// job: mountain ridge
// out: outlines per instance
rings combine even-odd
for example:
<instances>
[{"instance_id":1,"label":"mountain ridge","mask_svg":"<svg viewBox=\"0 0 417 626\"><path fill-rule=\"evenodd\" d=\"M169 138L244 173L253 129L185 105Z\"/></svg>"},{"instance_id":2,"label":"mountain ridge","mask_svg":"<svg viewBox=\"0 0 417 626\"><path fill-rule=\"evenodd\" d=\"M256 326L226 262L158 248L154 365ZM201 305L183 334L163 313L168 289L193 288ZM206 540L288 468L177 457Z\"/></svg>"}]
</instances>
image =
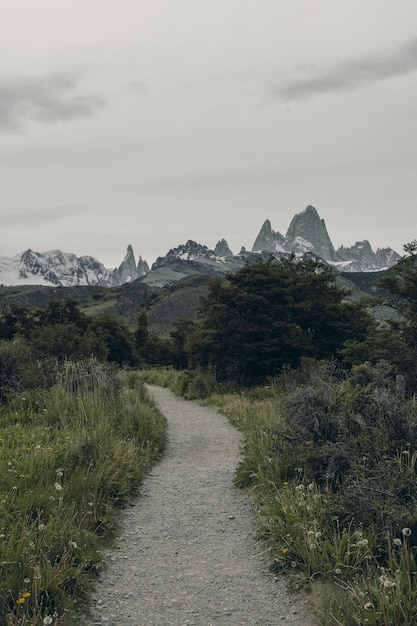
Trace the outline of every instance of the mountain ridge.
<instances>
[{"instance_id":1,"label":"mountain ridge","mask_svg":"<svg viewBox=\"0 0 417 626\"><path fill-rule=\"evenodd\" d=\"M374 252L368 240L360 241L349 247L340 246L336 251L327 230L325 222L319 215L315 207L308 205L305 210L295 215L292 220L285 236L278 232L273 231L270 220L265 221L255 241L252 251L268 250L273 253L313 254L319 257L340 271L347 272L364 272L381 271L390 267L398 261L400 255L390 248L379 248Z\"/></svg>"},{"instance_id":2,"label":"mountain ridge","mask_svg":"<svg viewBox=\"0 0 417 626\"><path fill-rule=\"evenodd\" d=\"M25 285L36 285L65 287L80 286L104 286L113 287L136 280L149 271L149 266L140 256L137 264L130 243L124 259L118 268L108 269L94 257L87 255L78 257L74 254L55 249L40 253L29 249L12 257L0 257L0 284L12 286Z\"/></svg>"},{"instance_id":3,"label":"mountain ridge","mask_svg":"<svg viewBox=\"0 0 417 626\"><path fill-rule=\"evenodd\" d=\"M327 231L325 221L321 219L315 207L309 205L302 211L294 215L285 236L273 229L270 219L265 220L255 240L251 252L242 247L240 254L233 254L226 240L220 238L213 251L204 245L189 239L186 243L170 249L165 256L157 258L150 269L147 262L140 256L137 263L131 244L128 245L124 259L117 268L109 269L91 255L78 257L74 254L55 250L40 253L29 249L12 257L0 257L0 284L12 286L25 285L36 285L68 287L77 286L96 286L113 287L136 281L162 287L172 284L185 277L198 274L215 275L236 271L247 262L259 258L280 257L291 254L298 256L314 256L320 258L340 272L373 272L384 270L394 265L401 256L390 248L378 249L374 252L368 240L360 241L349 247L340 246L336 251Z\"/></svg>"}]
</instances>

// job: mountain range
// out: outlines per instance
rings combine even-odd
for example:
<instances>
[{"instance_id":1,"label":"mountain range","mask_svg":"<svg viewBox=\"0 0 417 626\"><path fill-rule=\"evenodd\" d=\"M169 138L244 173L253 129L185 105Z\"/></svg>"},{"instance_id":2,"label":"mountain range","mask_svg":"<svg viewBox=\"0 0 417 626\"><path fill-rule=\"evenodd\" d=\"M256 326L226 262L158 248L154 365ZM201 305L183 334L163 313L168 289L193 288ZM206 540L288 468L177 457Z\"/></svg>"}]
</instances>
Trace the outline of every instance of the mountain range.
<instances>
[{"instance_id":1,"label":"mountain range","mask_svg":"<svg viewBox=\"0 0 417 626\"><path fill-rule=\"evenodd\" d=\"M149 272L149 266L140 256L137 264L131 244L129 245L124 259L118 268L108 269L93 256L84 256L78 257L74 254L55 250L40 253L29 249L12 257L0 257L0 284L7 285L26 285L61 286L68 287L84 285L111 286L117 286L137 279Z\"/></svg>"},{"instance_id":2,"label":"mountain range","mask_svg":"<svg viewBox=\"0 0 417 626\"><path fill-rule=\"evenodd\" d=\"M384 270L394 265L401 256L390 248L377 249L375 253L367 240L357 242L351 247L342 246L335 250L325 224L314 207L310 205L303 211L294 216L285 235L273 230L269 218L264 222L255 240L251 252L242 248L238 254L233 254L225 239L219 240L214 250L191 240L172 249L163 257L159 257L151 267L140 257L137 263L131 244L127 249L126 255L118 268L108 269L93 256L80 256L56 250L41 253L28 250L13 257L0 257L0 285L52 285L57 287L90 286L113 287L136 281L152 286L162 287L173 284L187 276L223 274L230 271L236 271L248 261L274 256L278 258L289 254L318 257L342 272L374 272Z\"/></svg>"}]
</instances>

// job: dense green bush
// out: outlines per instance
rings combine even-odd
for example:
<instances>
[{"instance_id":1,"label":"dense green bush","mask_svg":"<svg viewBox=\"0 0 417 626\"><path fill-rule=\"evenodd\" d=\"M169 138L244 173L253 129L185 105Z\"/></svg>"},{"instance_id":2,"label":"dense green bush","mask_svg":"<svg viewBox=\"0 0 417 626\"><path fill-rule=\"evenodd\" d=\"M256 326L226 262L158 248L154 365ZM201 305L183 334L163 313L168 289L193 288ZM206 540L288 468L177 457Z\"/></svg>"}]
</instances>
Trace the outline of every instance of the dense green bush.
<instances>
[{"instance_id":1,"label":"dense green bush","mask_svg":"<svg viewBox=\"0 0 417 626\"><path fill-rule=\"evenodd\" d=\"M417 527L417 482L414 453L417 449L417 411L413 404L405 401L397 390L392 369L386 362L372 367L366 363L347 372L331 361L312 372L307 383L287 392L279 399L280 425L266 433L259 433L258 439L246 444L245 457L237 474L239 484L256 484L259 474L259 448L261 441L267 457L266 468L271 484L279 485L292 480L313 482L327 494L327 514L329 519L337 518L341 527L347 528L352 525L375 526L381 538L388 532L395 533L402 527Z\"/></svg>"},{"instance_id":2,"label":"dense green bush","mask_svg":"<svg viewBox=\"0 0 417 626\"><path fill-rule=\"evenodd\" d=\"M173 388L174 392L181 396L182 396L189 400L198 399L205 399L214 393L218 386L214 371L210 370L204 370L200 368L196 368L195 370L181 372L177 379Z\"/></svg>"},{"instance_id":3,"label":"dense green bush","mask_svg":"<svg viewBox=\"0 0 417 626\"><path fill-rule=\"evenodd\" d=\"M280 404L285 424L282 435L276 444L278 454L280 446L286 449L289 441L294 455L292 472L301 467L304 476L332 493L332 515L338 515L344 524L376 524L381 533L398 531L401 527L414 525L417 515L417 494L414 468L409 472L407 462L417 444L416 412L412 404L405 402L395 386L395 377L391 367L385 362L372 367L366 364L353 368L350 374L334 370L334 364L323 365L311 376L308 384L289 393Z\"/></svg>"},{"instance_id":4,"label":"dense green bush","mask_svg":"<svg viewBox=\"0 0 417 626\"><path fill-rule=\"evenodd\" d=\"M10 340L0 340L0 403L6 402L9 397L16 392L35 388L41 386L49 387L53 383L56 370L53 359L35 359L30 345L22 336L17 336Z\"/></svg>"},{"instance_id":5,"label":"dense green bush","mask_svg":"<svg viewBox=\"0 0 417 626\"><path fill-rule=\"evenodd\" d=\"M103 362L107 361L122 366L136 366L139 360L133 335L122 321L108 315L101 315L91 319L79 310L76 301L68 300L63 303L50 302L46 309L32 310L14 307L4 310L0 316L0 342L19 342L20 347L25 342L26 362L37 363L45 360L62 361L70 359L75 361L93 356ZM22 377L28 368L22 364L16 369ZM16 353L16 346L10 349Z\"/></svg>"}]
</instances>

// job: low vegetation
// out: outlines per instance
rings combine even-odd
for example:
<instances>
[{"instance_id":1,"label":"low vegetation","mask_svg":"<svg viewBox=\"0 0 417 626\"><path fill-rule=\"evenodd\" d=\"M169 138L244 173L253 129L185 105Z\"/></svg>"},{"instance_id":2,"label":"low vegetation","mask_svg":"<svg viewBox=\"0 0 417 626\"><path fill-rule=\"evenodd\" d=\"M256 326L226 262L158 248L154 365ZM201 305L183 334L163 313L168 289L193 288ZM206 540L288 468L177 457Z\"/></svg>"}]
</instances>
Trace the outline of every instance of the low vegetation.
<instances>
[{"instance_id":1,"label":"low vegetation","mask_svg":"<svg viewBox=\"0 0 417 626\"><path fill-rule=\"evenodd\" d=\"M103 566L102 548L113 538L118 526L119 512L134 497L145 474L160 455L165 445L165 421L152 404L134 372L123 372L92 359L64 363L54 371L55 382L46 388L14 390L0 410L0 611L0 623L11 626L80 624L80 611L85 610L93 583Z\"/></svg>"},{"instance_id":2,"label":"low vegetation","mask_svg":"<svg viewBox=\"0 0 417 626\"><path fill-rule=\"evenodd\" d=\"M241 462L236 471L235 482L240 487L250 489L256 500L259 518L259 534L269 547L271 568L278 572L288 572L292 586L311 589L320 626L341 625L408 626L417 622L417 568L415 557L417 542L417 408L413 399L406 400L397 389L392 367L385 362L366 364L347 369L332 361L322 363L307 361L296 371L285 370L267 386L233 391L218 384L209 395L205 391L213 386L213 374L208 372L206 384L201 383L205 373L197 372L195 385L193 373L175 375L171 372L158 372L158 384L168 384L177 392L195 398L203 388L204 402L218 407L245 434Z\"/></svg>"},{"instance_id":3,"label":"low vegetation","mask_svg":"<svg viewBox=\"0 0 417 626\"><path fill-rule=\"evenodd\" d=\"M310 587L317 602L320 626L410 626L417 623L417 407L417 241L405 246L406 255L380 283L398 316L379 324L370 314L371 301L349 301L330 270L315 260L255 263L210 284L201 302L198 321L177 320L166 339L150 334L146 309L138 310L134 332L107 313L89 320L73 301L49 303L45 310L7 307L0 317L0 471L3 479L0 506L0 622L11 625L70 624L73 615L88 596L89 587L101 566L100 546L112 537L117 527L117 511L134 495L145 471L160 454L165 442L164 422L147 399L139 381L169 385L177 394L218 406L244 433L241 462L236 471L235 484L254 493L258 509L260 534L269 549L272 569L288 573L295 587Z\"/></svg>"}]
</instances>

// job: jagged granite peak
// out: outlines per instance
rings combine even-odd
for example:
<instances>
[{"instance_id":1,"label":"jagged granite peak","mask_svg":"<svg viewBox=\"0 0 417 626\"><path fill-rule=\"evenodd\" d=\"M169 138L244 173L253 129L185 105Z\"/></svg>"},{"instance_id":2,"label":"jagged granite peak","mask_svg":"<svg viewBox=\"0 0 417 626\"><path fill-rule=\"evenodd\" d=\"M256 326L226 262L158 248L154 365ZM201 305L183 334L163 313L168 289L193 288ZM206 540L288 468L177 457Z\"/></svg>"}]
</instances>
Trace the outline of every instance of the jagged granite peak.
<instances>
[{"instance_id":1,"label":"jagged granite peak","mask_svg":"<svg viewBox=\"0 0 417 626\"><path fill-rule=\"evenodd\" d=\"M150 270L149 266L146 260L143 260L141 255L140 255L138 260L137 269L137 277L141 277L147 274Z\"/></svg>"},{"instance_id":2,"label":"jagged granite peak","mask_svg":"<svg viewBox=\"0 0 417 626\"><path fill-rule=\"evenodd\" d=\"M324 260L330 262L334 262L338 260L334 247L328 234L324 219L320 218L318 213L315 207L308 205L304 211L295 215L292 220L286 234L286 240L291 244L295 242L299 237L312 244L312 248L315 253Z\"/></svg>"},{"instance_id":3,"label":"jagged granite peak","mask_svg":"<svg viewBox=\"0 0 417 626\"><path fill-rule=\"evenodd\" d=\"M358 242L353 247L346 247L342 246L336 251L328 234L325 222L320 217L315 207L308 205L305 210L293 217L285 237L278 232L274 232L269 219L265 221L258 235L252 248L253 252L270 252L276 255L295 253L298 257L303 255L320 257L340 271L346 272L379 271L393 266L401 256L390 248L379 249L374 253L368 241Z\"/></svg>"},{"instance_id":4,"label":"jagged granite peak","mask_svg":"<svg viewBox=\"0 0 417 626\"><path fill-rule=\"evenodd\" d=\"M378 248L375 254L378 266L385 269L391 267L398 262L401 257L401 255L389 247L387 248Z\"/></svg>"},{"instance_id":5,"label":"jagged granite peak","mask_svg":"<svg viewBox=\"0 0 417 626\"><path fill-rule=\"evenodd\" d=\"M233 253L229 247L229 246L227 242L224 238L217 242L214 251L215 256L222 258L233 256Z\"/></svg>"},{"instance_id":6,"label":"jagged granite peak","mask_svg":"<svg viewBox=\"0 0 417 626\"><path fill-rule=\"evenodd\" d=\"M118 268L117 273L119 284L123 284L129 282L138 278L137 271L137 267L135 258L132 246L129 243L124 259Z\"/></svg>"},{"instance_id":7,"label":"jagged granite peak","mask_svg":"<svg viewBox=\"0 0 417 626\"><path fill-rule=\"evenodd\" d=\"M337 256L341 261L345 261L354 260L363 261L368 264L371 264L375 259L375 255L368 240L362 240L364 241L357 242L351 247L340 246L337 251Z\"/></svg>"},{"instance_id":8,"label":"jagged granite peak","mask_svg":"<svg viewBox=\"0 0 417 626\"><path fill-rule=\"evenodd\" d=\"M285 237L277 231L273 230L269 219L265 220L250 253L243 246L237 255L233 255L225 239L220 239L213 250L192 240L171 250L163 257L159 257L149 270L148 264L140 256L137 265L132 247L129 243L124 260L117 269L108 269L94 257L89 256L77 257L73 254L56 250L40 253L30 249L13 257L0 257L0 285L41 285L68 286L91 285L110 287L137 280L161 286L173 283L187 275L200 274L222 274L235 271L245 263L274 257L278 260L292 253L298 256L313 256L321 258L341 272L362 272L377 271L391 267L402 257L390 248L379 249L374 253L368 241L356 242L354 246L348 247L341 246L336 253L324 223L313 206L309 205L305 210L293 217ZM157 277L152 276L153 270L159 272Z\"/></svg>"},{"instance_id":9,"label":"jagged granite peak","mask_svg":"<svg viewBox=\"0 0 417 626\"><path fill-rule=\"evenodd\" d=\"M337 256L343 271L358 271L356 272L366 271L371 272L386 269L396 263L401 258L400 255L389 248L382 249L378 249L375 254L368 240L364 240L355 243L353 246L349 247L340 246L337 250Z\"/></svg>"},{"instance_id":10,"label":"jagged granite peak","mask_svg":"<svg viewBox=\"0 0 417 626\"><path fill-rule=\"evenodd\" d=\"M270 220L268 218L262 226L252 248L252 252L268 251L273 252L281 252L285 250L285 237L281 233L273 231Z\"/></svg>"},{"instance_id":11,"label":"jagged granite peak","mask_svg":"<svg viewBox=\"0 0 417 626\"><path fill-rule=\"evenodd\" d=\"M175 261L175 260L192 261L202 257L207 258L213 258L216 256L214 251L209 249L207 246L200 244L192 240L188 240L186 244L182 244L175 248L170 249L164 257L158 257L154 264L152 266L152 270Z\"/></svg>"}]
</instances>

